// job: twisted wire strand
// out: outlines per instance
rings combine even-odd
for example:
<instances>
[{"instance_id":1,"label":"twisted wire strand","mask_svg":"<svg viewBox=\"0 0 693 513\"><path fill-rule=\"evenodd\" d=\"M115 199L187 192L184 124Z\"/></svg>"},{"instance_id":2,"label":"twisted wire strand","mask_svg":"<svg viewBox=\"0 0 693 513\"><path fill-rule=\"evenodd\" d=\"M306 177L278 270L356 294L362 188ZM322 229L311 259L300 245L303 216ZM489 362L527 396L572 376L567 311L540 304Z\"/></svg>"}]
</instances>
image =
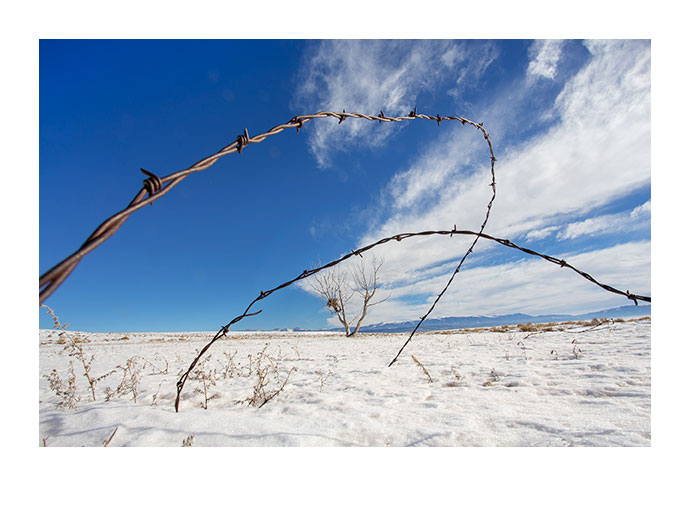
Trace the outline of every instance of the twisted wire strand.
<instances>
[{"instance_id":1,"label":"twisted wire strand","mask_svg":"<svg viewBox=\"0 0 693 513\"><path fill-rule=\"evenodd\" d=\"M257 315L263 311L249 312L255 304L276 292L326 269L333 267L353 257L360 256L376 247L394 241L399 242L410 238L443 235L451 236L460 235L473 236L475 241L479 239L485 239L532 256L541 258L560 267L569 269L595 285L611 293L621 295L632 301L637 305L637 301L651 302L651 297L642 295L634 294L629 291L623 291L607 284L602 283L586 272L579 269L565 260L527 248L518 245L509 240L478 232L466 230L455 229L451 230L436 230L402 233L384 238L356 250L352 250L341 257L319 267L304 271L294 278L271 289L262 292L248 305L244 312L222 327L196 357L177 383L177 394L175 402L175 410L178 411L181 393L188 376L204 353L218 340L228 333L229 327L247 317ZM387 367L391 366L403 350L404 345L395 358ZM446 291L452 280L450 280L437 299ZM459 272L460 264L458 264L454 274ZM417 324L417 329L422 324L423 320ZM411 341L412 334L406 341ZM427 314L434 309L430 308ZM465 255L469 254L468 250Z\"/></svg>"},{"instance_id":2,"label":"twisted wire strand","mask_svg":"<svg viewBox=\"0 0 693 513\"><path fill-rule=\"evenodd\" d=\"M222 327L208 344L204 346L177 383L177 394L174 408L178 411L181 394L188 376L204 353L219 339L227 334L230 326L247 317L257 315L263 311L249 312L255 304L277 291L355 256L359 256L375 247L395 240L400 241L412 237L436 235L466 235L475 237L460 260L445 286L420 320L388 367L395 362L423 323L433 311L441 298L449 288L464 262L481 238L542 258L552 263L572 270L589 281L609 292L622 295L635 302L640 301L652 302L650 297L625 292L600 282L587 273L580 270L563 260L519 246L506 239L497 238L483 233L489 219L493 203L496 197L495 165L496 159L490 138L482 123L477 123L464 117L418 114L416 108L406 116L387 117L381 110L378 116L356 113L321 111L314 114L296 116L287 122L276 126L263 133L250 137L246 128L233 142L185 169L160 177L144 169L140 170L147 176L140 189L127 207L103 221L77 250L39 277L39 304L43 303L65 280L85 256L111 237L134 212L164 196L189 175L209 168L221 158L236 152L241 156L243 148L260 142L289 128L296 128L297 134L305 123L316 119L332 117L338 120L338 125L349 118L383 122L399 122L421 119L436 121L439 127L442 121L457 121L464 125L469 125L481 131L489 148L491 163L490 169L492 193L480 229L476 231L454 229L397 234L350 252L338 259L315 269L305 270L297 277L267 291L262 291L248 306L244 312Z\"/></svg>"},{"instance_id":3,"label":"twisted wire strand","mask_svg":"<svg viewBox=\"0 0 693 513\"><path fill-rule=\"evenodd\" d=\"M358 113L322 111L313 114L296 116L287 122L276 126L263 133L250 137L246 129L243 134L238 136L235 141L189 167L162 177L157 177L152 173L146 172L148 179L144 181L143 186L126 208L106 219L87 239L80 248L40 276L39 281L39 304L43 303L64 281L72 272L84 256L94 250L114 234L131 214L166 195L174 187L189 175L208 169L221 158L236 152L241 153L244 147L262 142L268 137L282 132L288 128L300 129L305 123L316 119L332 117L341 122L348 118L352 118L383 122L401 122L417 119L436 120L439 125L441 120L455 120L475 127L483 131L490 146L490 140L483 126L465 118L457 116L432 116L416 113L416 109L407 116L391 117L381 114L376 116Z\"/></svg>"}]
</instances>

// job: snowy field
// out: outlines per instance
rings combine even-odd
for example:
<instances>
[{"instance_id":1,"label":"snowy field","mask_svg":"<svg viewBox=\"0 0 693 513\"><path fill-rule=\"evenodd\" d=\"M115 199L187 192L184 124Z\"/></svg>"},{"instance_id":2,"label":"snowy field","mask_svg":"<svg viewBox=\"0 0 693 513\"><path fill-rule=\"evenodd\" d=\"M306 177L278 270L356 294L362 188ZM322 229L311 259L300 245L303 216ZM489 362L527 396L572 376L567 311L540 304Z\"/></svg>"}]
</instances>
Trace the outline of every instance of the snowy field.
<instances>
[{"instance_id":1,"label":"snowy field","mask_svg":"<svg viewBox=\"0 0 693 513\"><path fill-rule=\"evenodd\" d=\"M75 342L59 340L59 330L40 330L39 446L192 446L650 446L651 415L650 320L644 319L598 325L559 324L532 331L487 329L418 334L391 368L386 367L406 339L406 334L364 334L348 339L336 333L232 333L215 344L185 386L178 414L174 410L177 377L187 368L197 352L211 339L212 333L68 333ZM93 384L93 395L78 354L80 347Z\"/></svg>"}]
</instances>

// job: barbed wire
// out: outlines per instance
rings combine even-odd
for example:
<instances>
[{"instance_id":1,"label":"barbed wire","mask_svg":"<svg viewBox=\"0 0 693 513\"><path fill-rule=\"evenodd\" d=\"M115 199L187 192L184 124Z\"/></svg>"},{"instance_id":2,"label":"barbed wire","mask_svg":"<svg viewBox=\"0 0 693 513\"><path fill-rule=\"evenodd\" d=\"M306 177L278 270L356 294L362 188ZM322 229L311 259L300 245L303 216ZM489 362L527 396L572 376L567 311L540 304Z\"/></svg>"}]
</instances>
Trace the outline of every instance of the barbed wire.
<instances>
[{"instance_id":1,"label":"barbed wire","mask_svg":"<svg viewBox=\"0 0 693 513\"><path fill-rule=\"evenodd\" d=\"M250 312L254 305L276 292L326 269L333 267L351 258L362 255L376 247L395 241L400 242L409 238L442 235L450 236L461 235L473 236L474 240L485 239L515 250L543 259L562 268L570 269L585 279L611 293L621 295L632 301L637 305L637 301L651 302L651 297L632 293L628 290L624 291L600 282L588 273L574 266L565 260L527 248L518 245L509 240L478 232L466 230L458 230L455 226L454 230L442 230L402 233L387 237L348 253L337 259L316 268L304 271L294 278L267 291L261 290L259 295L248 305L244 312L222 327L205 347L200 352L193 361L188 369L180 378L177 384L177 395L175 405L176 411L178 411L180 396L188 376L204 353L218 340L228 333L230 326L247 317L258 315L262 310ZM413 336L413 331L406 342L388 366L392 365L397 359ZM417 326L417 330L433 309L429 308L427 315L423 316ZM442 296L452 280L449 280L445 288L439 295L437 301ZM459 263L453 274L458 274L460 267ZM469 254L468 250L465 255Z\"/></svg>"},{"instance_id":2,"label":"barbed wire","mask_svg":"<svg viewBox=\"0 0 693 513\"><path fill-rule=\"evenodd\" d=\"M162 197L189 175L209 168L222 157L236 152L240 155L246 146L264 141L268 137L282 132L288 128L296 128L297 134L305 123L314 119L333 117L338 119L338 125L350 118L382 122L400 122L419 119L436 121L439 126L442 121L457 121L464 125L470 125L481 131L489 149L490 154L491 194L482 223L478 231L458 230L456 224L452 230L444 230L397 234L350 252L338 259L317 268L303 271L299 276L268 291L262 291L248 306L244 312L222 327L202 349L176 384L177 390L174 410L178 411L181 394L188 376L200 359L214 343L228 333L230 326L247 317L257 315L263 311L249 312L255 304L277 291L355 256L359 256L375 247L395 240L400 241L413 237L436 235L466 235L475 237L460 260L445 286L416 325L397 354L387 367L392 366L448 289L465 261L481 238L542 258L552 263L571 269L589 281L612 293L623 295L637 304L638 300L650 302L650 297L632 294L601 283L588 274L576 268L564 260L521 247L506 239L497 238L483 233L489 219L493 203L496 197L495 165L496 159L490 138L482 123L478 123L463 117L419 114L415 108L409 115L392 117L385 115L382 110L376 116L358 113L322 111L314 114L295 116L287 122L276 126L266 132L250 137L247 129L230 144L187 168L162 177L142 168L141 172L146 176L142 186L128 206L105 220L87 239L80 248L39 277L39 305L43 303L65 280L85 256L112 236L134 212Z\"/></svg>"},{"instance_id":3,"label":"barbed wire","mask_svg":"<svg viewBox=\"0 0 693 513\"><path fill-rule=\"evenodd\" d=\"M141 168L142 173L147 176L141 188L127 207L108 218L90 235L80 248L40 276L39 281L39 304L43 304L48 297L57 289L72 272L84 256L91 252L113 235L134 212L164 196L189 175L208 169L222 157L235 153L242 154L242 150L248 145L262 142L268 137L279 133L289 128L296 128L297 134L305 123L315 119L332 117L338 119L340 124L348 118L355 118L381 122L400 122L418 119L435 120L439 126L441 121L458 121L464 125L468 124L482 131L490 146L490 140L482 123L477 123L462 117L418 114L416 108L407 116L389 117L381 111L378 116L356 113L323 111L312 114L295 116L287 122L276 126L263 133L250 137L247 129L232 142L218 151L187 168L163 177L159 177L153 173Z\"/></svg>"}]
</instances>

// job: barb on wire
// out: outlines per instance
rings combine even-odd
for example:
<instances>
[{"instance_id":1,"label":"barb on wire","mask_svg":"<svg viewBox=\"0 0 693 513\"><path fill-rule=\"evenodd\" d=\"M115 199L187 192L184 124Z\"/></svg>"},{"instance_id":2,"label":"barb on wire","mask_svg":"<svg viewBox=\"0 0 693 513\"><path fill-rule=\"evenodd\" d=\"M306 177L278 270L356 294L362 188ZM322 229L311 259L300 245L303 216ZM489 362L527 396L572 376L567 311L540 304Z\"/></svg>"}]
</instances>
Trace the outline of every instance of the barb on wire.
<instances>
[{"instance_id":1,"label":"barb on wire","mask_svg":"<svg viewBox=\"0 0 693 513\"><path fill-rule=\"evenodd\" d=\"M249 304L244 312L222 327L207 345L200 352L184 374L182 374L177 384L177 395L174 408L178 411L181 393L188 376L204 353L234 324L247 317L259 314L262 310L252 313L248 313L255 304L276 292L326 269L333 267L351 258L369 251L376 247L394 241L400 241L415 237L421 237L438 235L447 236L461 235L472 236L477 240L482 238L524 253L541 258L560 267L570 269L585 279L611 293L621 295L630 299L651 302L651 297L632 294L600 282L589 274L575 267L564 260L520 246L507 239L503 239L479 232L453 229L449 230L429 231L402 233L387 237L356 250L352 250L341 257L317 268L302 271L298 276L267 291L263 291ZM440 298L450 284L450 280L435 302ZM453 275L459 272L459 263ZM417 329L426 317L425 315L417 326ZM396 356L388 367L397 360ZM427 315L433 310L431 306ZM404 345L397 355L401 354ZM411 340L413 332L407 341Z\"/></svg>"},{"instance_id":2,"label":"barb on wire","mask_svg":"<svg viewBox=\"0 0 693 513\"><path fill-rule=\"evenodd\" d=\"M162 177L158 177L146 171L148 177L142 188L125 208L105 220L86 240L80 248L40 276L39 281L39 304L43 304L48 297L58 288L77 266L83 257L98 247L115 233L129 217L134 212L162 197L189 175L209 168L222 157L236 152L240 155L243 149L250 144L260 143L270 136L275 135L289 128L300 128L307 122L315 119L333 117L341 122L348 118L353 118L384 122L400 122L414 119L441 120L453 120L472 125L485 132L482 125L458 116L436 117L418 114L414 110L409 116L399 117L385 117L354 113L347 113L344 109L342 113L323 111L308 115L296 115L288 122L278 125L263 133L250 137L247 129L230 144L222 148L217 152L201 160L189 167Z\"/></svg>"},{"instance_id":3,"label":"barb on wire","mask_svg":"<svg viewBox=\"0 0 693 513\"><path fill-rule=\"evenodd\" d=\"M143 181L143 187L146 189L150 196L155 193L162 188L162 183L159 177L153 173L148 171L143 168L140 168L141 172L147 176L148 178Z\"/></svg>"}]
</instances>

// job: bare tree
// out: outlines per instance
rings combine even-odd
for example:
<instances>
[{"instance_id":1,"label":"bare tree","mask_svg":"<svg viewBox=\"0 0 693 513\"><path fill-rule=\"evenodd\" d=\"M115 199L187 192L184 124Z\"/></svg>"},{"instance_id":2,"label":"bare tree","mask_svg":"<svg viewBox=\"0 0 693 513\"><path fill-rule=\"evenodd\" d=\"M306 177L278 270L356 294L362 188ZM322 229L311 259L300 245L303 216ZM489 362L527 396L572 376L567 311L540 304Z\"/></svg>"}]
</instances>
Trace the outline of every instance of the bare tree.
<instances>
[{"instance_id":1,"label":"bare tree","mask_svg":"<svg viewBox=\"0 0 693 513\"><path fill-rule=\"evenodd\" d=\"M314 276L309 283L313 290L326 301L326 306L337 318L344 328L346 337L354 336L359 330L368 312L368 308L387 300L389 297L375 303L372 302L378 287L378 273L384 263L382 259L371 258L368 266L363 258L358 264L348 269L337 267L330 268ZM355 296L360 298L359 307L354 310L349 308L352 300ZM356 321L354 329L350 328Z\"/></svg>"}]
</instances>

